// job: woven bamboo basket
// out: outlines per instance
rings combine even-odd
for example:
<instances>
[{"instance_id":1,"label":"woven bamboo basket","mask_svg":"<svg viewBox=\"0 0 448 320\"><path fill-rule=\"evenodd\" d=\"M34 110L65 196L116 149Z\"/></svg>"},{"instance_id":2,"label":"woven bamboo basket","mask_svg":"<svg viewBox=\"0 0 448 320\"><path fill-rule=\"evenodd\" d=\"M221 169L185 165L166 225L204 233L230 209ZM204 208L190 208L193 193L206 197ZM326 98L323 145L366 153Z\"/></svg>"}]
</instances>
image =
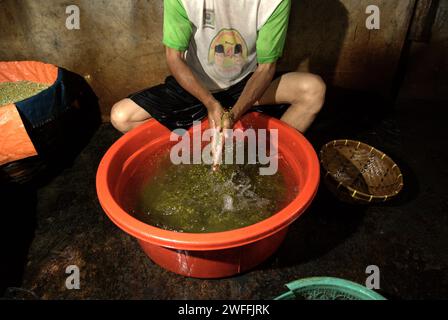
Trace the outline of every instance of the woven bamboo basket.
<instances>
[{"instance_id":1,"label":"woven bamboo basket","mask_svg":"<svg viewBox=\"0 0 448 320\"><path fill-rule=\"evenodd\" d=\"M403 176L400 169L394 161L384 153L371 146L359 141L349 140L334 140L323 146L320 152L320 159L323 171L323 175L325 183L334 194L340 199L346 202L353 203L362 203L385 202L397 196L403 187Z\"/></svg>"}]
</instances>

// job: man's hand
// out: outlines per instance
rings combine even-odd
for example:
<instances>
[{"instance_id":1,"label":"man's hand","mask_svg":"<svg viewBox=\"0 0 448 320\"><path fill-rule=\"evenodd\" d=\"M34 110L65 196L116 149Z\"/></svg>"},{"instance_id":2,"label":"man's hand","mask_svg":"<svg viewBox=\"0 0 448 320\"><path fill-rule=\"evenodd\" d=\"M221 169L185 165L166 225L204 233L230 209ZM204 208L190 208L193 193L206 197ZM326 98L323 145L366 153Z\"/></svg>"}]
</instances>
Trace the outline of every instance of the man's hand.
<instances>
[{"instance_id":1,"label":"man's hand","mask_svg":"<svg viewBox=\"0 0 448 320\"><path fill-rule=\"evenodd\" d=\"M211 148L212 156L212 170L217 172L221 159L223 147L223 137L221 124L221 120L224 113L224 110L219 102L214 101L210 104L206 105L208 112L209 123L209 127L214 130L211 142L212 150Z\"/></svg>"},{"instance_id":2,"label":"man's hand","mask_svg":"<svg viewBox=\"0 0 448 320\"><path fill-rule=\"evenodd\" d=\"M218 131L223 132L226 139L230 137L226 129L233 129L235 122L234 115L232 111L225 111L218 101L215 106L207 107L209 111L208 113L210 128L216 128Z\"/></svg>"},{"instance_id":3,"label":"man's hand","mask_svg":"<svg viewBox=\"0 0 448 320\"><path fill-rule=\"evenodd\" d=\"M225 112L223 108L219 102L218 101L214 101L214 102L206 106L208 111L209 124L210 128L215 128L219 130L223 129L221 125L221 120Z\"/></svg>"},{"instance_id":4,"label":"man's hand","mask_svg":"<svg viewBox=\"0 0 448 320\"><path fill-rule=\"evenodd\" d=\"M224 130L229 129L233 129L235 122L234 114L231 110L223 113L221 122L223 131ZM226 139L229 138L228 132L224 131L225 137Z\"/></svg>"}]
</instances>

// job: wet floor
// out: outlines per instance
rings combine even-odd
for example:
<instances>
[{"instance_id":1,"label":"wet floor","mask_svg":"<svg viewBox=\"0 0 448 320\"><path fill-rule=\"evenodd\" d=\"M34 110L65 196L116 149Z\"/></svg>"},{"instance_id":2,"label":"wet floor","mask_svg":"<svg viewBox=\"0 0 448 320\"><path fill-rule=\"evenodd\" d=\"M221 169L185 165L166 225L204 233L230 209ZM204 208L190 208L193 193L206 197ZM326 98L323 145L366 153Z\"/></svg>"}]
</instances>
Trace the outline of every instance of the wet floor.
<instances>
[{"instance_id":1,"label":"wet floor","mask_svg":"<svg viewBox=\"0 0 448 320\"><path fill-rule=\"evenodd\" d=\"M95 189L95 173L102 155L120 135L108 124L102 125L89 144L75 160L54 178L38 188L10 187L1 189L4 220L2 224L2 252L1 288L4 296L12 298L77 299L270 299L285 292L284 284L296 279L314 276L333 276L351 280L363 284L367 278L366 269L368 265L377 265L380 270L380 293L391 299L409 299L448 298L448 197L446 190L448 179L446 139L447 133L445 120L448 112L444 104L424 101L401 101L392 109L368 96L359 95L343 102L327 105L327 110L320 115L308 136L317 149L329 140L341 138L358 139L374 146L390 155L400 166L404 174L405 190L395 202L366 207L343 204L336 200L322 184L311 208L291 226L287 238L277 253L256 269L239 276L218 280L203 280L187 278L163 270L146 258L135 240L119 229L105 216L97 200ZM80 290L68 290L65 285L66 269L70 264L80 267Z\"/></svg>"}]
</instances>

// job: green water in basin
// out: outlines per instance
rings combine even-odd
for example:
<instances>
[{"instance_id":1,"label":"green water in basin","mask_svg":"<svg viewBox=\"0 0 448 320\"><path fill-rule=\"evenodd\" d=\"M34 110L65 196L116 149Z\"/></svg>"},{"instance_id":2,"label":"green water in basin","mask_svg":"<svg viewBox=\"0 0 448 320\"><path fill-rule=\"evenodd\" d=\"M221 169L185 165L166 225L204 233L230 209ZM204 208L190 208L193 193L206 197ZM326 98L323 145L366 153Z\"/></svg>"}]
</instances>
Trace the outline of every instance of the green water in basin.
<instances>
[{"instance_id":1,"label":"green water in basin","mask_svg":"<svg viewBox=\"0 0 448 320\"><path fill-rule=\"evenodd\" d=\"M260 175L260 164L222 164L217 172L212 172L210 165L200 164L184 164L176 165L168 163L142 185L136 196L132 197L131 206L128 211L136 218L143 222L163 229L180 232L201 233L226 231L251 225L268 218L280 210L291 201L295 194L294 192L288 192L283 174L279 171L273 175Z\"/></svg>"}]
</instances>

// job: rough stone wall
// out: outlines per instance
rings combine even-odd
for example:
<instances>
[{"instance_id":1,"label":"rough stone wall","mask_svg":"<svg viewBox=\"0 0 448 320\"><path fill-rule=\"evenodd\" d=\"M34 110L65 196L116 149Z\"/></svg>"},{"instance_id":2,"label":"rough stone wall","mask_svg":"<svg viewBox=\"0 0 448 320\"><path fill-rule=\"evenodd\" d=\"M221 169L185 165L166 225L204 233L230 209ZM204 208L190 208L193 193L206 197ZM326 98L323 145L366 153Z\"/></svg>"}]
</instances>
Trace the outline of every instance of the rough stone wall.
<instances>
[{"instance_id":1,"label":"rough stone wall","mask_svg":"<svg viewBox=\"0 0 448 320\"><path fill-rule=\"evenodd\" d=\"M163 0L132 0L128 1L106 0L1 0L0 5L0 60L40 60L61 66L88 77L100 100L104 119L107 119L111 105L128 94L163 81L168 72L164 57L162 41ZM285 55L280 62L279 68L283 70L306 70L322 74L327 81L339 86L388 93L405 38L415 0L399 0L395 1L381 0L293 0L292 12ZM366 6L378 5L381 10L381 29L369 31L365 28ZM68 30L65 25L66 17L65 8L73 4L78 5L81 12L80 30Z\"/></svg>"}]
</instances>

